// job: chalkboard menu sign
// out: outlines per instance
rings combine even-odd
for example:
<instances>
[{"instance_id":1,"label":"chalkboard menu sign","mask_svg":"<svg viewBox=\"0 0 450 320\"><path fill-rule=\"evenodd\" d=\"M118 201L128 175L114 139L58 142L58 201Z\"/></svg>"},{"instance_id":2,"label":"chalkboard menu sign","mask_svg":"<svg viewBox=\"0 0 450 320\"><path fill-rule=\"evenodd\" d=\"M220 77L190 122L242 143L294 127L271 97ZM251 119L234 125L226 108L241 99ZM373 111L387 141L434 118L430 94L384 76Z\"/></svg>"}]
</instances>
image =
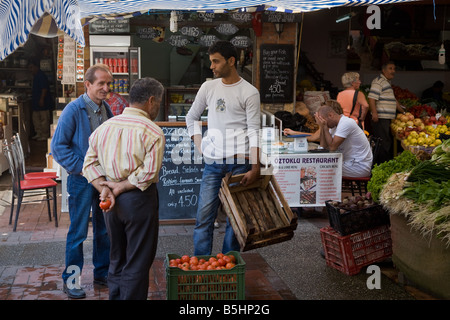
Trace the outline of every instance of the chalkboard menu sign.
<instances>
[{"instance_id":1,"label":"chalkboard menu sign","mask_svg":"<svg viewBox=\"0 0 450 320\"><path fill-rule=\"evenodd\" d=\"M282 103L293 102L293 86L294 77L293 75L295 67L294 58L294 46L286 44L262 44L260 50L260 94L262 102L271 103Z\"/></svg>"},{"instance_id":2,"label":"chalkboard menu sign","mask_svg":"<svg viewBox=\"0 0 450 320\"><path fill-rule=\"evenodd\" d=\"M127 34L130 32L129 19L100 19L94 21L89 24L89 33L92 34Z\"/></svg>"},{"instance_id":3,"label":"chalkboard menu sign","mask_svg":"<svg viewBox=\"0 0 450 320\"><path fill-rule=\"evenodd\" d=\"M159 197L159 212L160 220L186 220L195 219L204 165L202 157L196 148L188 133L185 122L157 122L156 124L160 126L164 133L166 141L162 166L160 171L159 180L157 185ZM206 126L203 126L203 130L206 130Z\"/></svg>"},{"instance_id":4,"label":"chalkboard menu sign","mask_svg":"<svg viewBox=\"0 0 450 320\"><path fill-rule=\"evenodd\" d=\"M299 14L287 13L288 12L268 11L267 10L263 12L262 17L262 21L264 22L279 23L297 23L301 22L302 18L302 14L298 13Z\"/></svg>"}]
</instances>

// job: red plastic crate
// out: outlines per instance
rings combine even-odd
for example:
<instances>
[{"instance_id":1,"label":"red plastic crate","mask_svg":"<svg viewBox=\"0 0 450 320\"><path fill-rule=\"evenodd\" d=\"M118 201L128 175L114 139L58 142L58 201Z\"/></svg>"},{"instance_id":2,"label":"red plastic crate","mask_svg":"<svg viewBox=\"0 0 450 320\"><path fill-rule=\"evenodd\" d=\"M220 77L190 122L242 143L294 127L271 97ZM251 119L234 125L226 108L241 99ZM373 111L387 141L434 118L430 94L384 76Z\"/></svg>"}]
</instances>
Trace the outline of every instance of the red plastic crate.
<instances>
[{"instance_id":1,"label":"red plastic crate","mask_svg":"<svg viewBox=\"0 0 450 320\"><path fill-rule=\"evenodd\" d=\"M354 275L359 273L362 268L371 264L382 261L388 258L392 255L392 243L389 225L382 226L344 236L342 236L330 226L326 227L320 229L321 236L327 265L328 265L348 275Z\"/></svg>"}]
</instances>

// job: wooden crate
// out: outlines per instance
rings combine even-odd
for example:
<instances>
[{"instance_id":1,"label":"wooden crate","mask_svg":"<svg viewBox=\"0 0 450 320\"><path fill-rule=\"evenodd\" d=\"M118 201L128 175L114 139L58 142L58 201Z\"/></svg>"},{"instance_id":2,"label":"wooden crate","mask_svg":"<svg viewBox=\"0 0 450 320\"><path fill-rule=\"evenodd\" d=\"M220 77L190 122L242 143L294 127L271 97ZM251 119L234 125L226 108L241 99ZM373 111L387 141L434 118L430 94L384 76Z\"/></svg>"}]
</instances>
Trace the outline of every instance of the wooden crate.
<instances>
[{"instance_id":1,"label":"wooden crate","mask_svg":"<svg viewBox=\"0 0 450 320\"><path fill-rule=\"evenodd\" d=\"M254 183L245 187L239 183L245 174L233 176L229 174L222 180L222 184L219 195L222 205L227 215L231 225L243 251L254 249L289 240L293 237L293 233L297 226L297 216L293 213L285 199L277 182L273 175L261 175L259 179Z\"/></svg>"}]
</instances>

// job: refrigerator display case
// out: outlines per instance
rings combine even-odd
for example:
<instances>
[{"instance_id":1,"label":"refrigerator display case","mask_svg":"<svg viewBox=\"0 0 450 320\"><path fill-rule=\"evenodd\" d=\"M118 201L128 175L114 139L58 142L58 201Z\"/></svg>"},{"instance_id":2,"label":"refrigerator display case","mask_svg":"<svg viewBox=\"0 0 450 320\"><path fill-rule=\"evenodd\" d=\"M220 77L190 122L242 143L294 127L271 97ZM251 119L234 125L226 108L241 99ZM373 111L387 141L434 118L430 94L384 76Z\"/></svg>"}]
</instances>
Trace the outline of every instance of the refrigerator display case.
<instances>
[{"instance_id":1,"label":"refrigerator display case","mask_svg":"<svg viewBox=\"0 0 450 320\"><path fill-rule=\"evenodd\" d=\"M90 57L91 65L98 63L102 63L109 66L114 78L114 80L111 86L111 91L116 92L122 95L127 96L130 88L134 81L140 78L141 74L140 65L140 48L136 47L131 47L131 40L130 36L104 36L100 35L96 36L92 35L90 38Z\"/></svg>"},{"instance_id":2,"label":"refrigerator display case","mask_svg":"<svg viewBox=\"0 0 450 320\"><path fill-rule=\"evenodd\" d=\"M185 121L187 113L191 107L194 100L199 89L194 87L190 88L183 87L179 86L180 87L172 87L166 88L165 97L165 121ZM202 115L201 118L202 121L207 121L207 110L205 110Z\"/></svg>"}]
</instances>

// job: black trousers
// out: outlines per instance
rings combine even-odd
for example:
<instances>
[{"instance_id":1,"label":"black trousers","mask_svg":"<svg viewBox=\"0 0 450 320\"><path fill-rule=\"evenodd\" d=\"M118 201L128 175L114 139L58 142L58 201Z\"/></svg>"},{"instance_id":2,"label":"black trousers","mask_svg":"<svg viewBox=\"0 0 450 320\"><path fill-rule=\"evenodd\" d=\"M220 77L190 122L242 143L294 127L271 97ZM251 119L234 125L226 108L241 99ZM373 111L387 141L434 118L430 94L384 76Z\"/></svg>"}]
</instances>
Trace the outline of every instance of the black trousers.
<instances>
[{"instance_id":1,"label":"black trousers","mask_svg":"<svg viewBox=\"0 0 450 320\"><path fill-rule=\"evenodd\" d=\"M158 195L156 184L152 184L148 189L143 192L137 189L119 195L116 199L116 203L112 211L104 213L107 228L111 243L110 254L110 264L108 274L108 278L109 296L110 300L147 300L149 281L149 271L154 259L157 247L159 224L158 201Z\"/></svg>"},{"instance_id":2,"label":"black trousers","mask_svg":"<svg viewBox=\"0 0 450 320\"><path fill-rule=\"evenodd\" d=\"M391 160L394 157L393 152L393 144L396 143L395 139L391 133L390 126L391 120L387 119L379 119L378 123L373 122L371 123L373 131L373 135L382 139L379 152L377 159L374 159L374 162L378 164Z\"/></svg>"}]
</instances>

